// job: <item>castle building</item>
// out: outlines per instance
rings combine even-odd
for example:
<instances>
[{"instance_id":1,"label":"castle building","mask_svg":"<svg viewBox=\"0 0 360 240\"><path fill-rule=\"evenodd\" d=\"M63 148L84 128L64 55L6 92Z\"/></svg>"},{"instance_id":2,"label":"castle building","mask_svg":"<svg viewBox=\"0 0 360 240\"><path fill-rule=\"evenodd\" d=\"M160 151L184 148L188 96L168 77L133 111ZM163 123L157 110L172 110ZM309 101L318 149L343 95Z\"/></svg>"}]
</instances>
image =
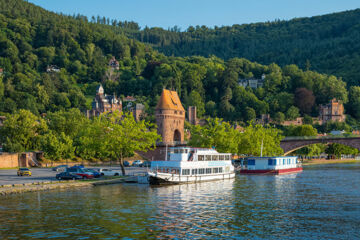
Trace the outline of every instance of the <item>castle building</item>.
<instances>
[{"instance_id":1,"label":"castle building","mask_svg":"<svg viewBox=\"0 0 360 240\"><path fill-rule=\"evenodd\" d=\"M121 100L117 99L115 95L108 95L104 94L104 90L101 84L100 84L97 89L96 91L96 95L92 103L92 110L88 110L87 112L87 116L90 117L98 116L103 113L108 112L112 112L117 111L121 112L122 110L122 104Z\"/></svg>"},{"instance_id":2,"label":"castle building","mask_svg":"<svg viewBox=\"0 0 360 240\"><path fill-rule=\"evenodd\" d=\"M346 117L345 118L344 111L344 107L342 103L334 98L334 99L331 100L330 103L323 105L320 106L319 118L321 123L323 124L327 122L328 121L335 121L344 122Z\"/></svg>"},{"instance_id":3,"label":"castle building","mask_svg":"<svg viewBox=\"0 0 360 240\"><path fill-rule=\"evenodd\" d=\"M264 74L262 74L261 79L250 78L244 79L239 79L238 82L239 86L241 86L245 88L249 86L251 88L256 89L264 86L262 85L264 84L266 75Z\"/></svg>"},{"instance_id":4,"label":"castle building","mask_svg":"<svg viewBox=\"0 0 360 240\"><path fill-rule=\"evenodd\" d=\"M162 142L166 144L169 143L180 142L184 142L184 131L185 111L182 105L179 97L176 91L172 91L164 89L162 92L161 96L156 107L156 121L158 128L158 134L162 136Z\"/></svg>"}]
</instances>

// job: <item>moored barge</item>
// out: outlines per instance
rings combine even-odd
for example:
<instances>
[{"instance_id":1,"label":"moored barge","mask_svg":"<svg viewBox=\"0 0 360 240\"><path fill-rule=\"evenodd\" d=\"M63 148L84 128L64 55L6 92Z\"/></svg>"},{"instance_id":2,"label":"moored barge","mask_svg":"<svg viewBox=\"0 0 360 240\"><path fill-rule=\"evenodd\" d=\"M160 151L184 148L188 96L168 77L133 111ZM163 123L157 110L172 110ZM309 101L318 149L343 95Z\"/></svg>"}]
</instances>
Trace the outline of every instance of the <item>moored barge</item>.
<instances>
[{"instance_id":1,"label":"moored barge","mask_svg":"<svg viewBox=\"0 0 360 240\"><path fill-rule=\"evenodd\" d=\"M301 172L303 169L296 156L279 156L277 157L249 157L243 166L241 167L240 174L274 174L272 175L288 174Z\"/></svg>"}]
</instances>

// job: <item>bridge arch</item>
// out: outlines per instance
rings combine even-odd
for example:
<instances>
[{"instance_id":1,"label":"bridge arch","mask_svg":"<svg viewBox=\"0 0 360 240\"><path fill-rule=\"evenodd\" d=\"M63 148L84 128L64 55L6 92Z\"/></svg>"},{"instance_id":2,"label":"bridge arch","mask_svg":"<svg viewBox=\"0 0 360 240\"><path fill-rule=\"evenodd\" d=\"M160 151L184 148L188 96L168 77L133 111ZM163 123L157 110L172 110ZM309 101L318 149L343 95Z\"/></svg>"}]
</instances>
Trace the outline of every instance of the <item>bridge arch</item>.
<instances>
[{"instance_id":1,"label":"bridge arch","mask_svg":"<svg viewBox=\"0 0 360 240\"><path fill-rule=\"evenodd\" d=\"M281 148L284 150L284 154L285 156L301 148L314 144L321 143L327 145L332 143L336 143L341 144L355 148L359 150L360 152L360 137L354 137L346 138L342 137L335 138L337 137L333 137L331 138L307 138L309 139L302 138L304 139L298 138L287 138L283 139L280 143Z\"/></svg>"}]
</instances>

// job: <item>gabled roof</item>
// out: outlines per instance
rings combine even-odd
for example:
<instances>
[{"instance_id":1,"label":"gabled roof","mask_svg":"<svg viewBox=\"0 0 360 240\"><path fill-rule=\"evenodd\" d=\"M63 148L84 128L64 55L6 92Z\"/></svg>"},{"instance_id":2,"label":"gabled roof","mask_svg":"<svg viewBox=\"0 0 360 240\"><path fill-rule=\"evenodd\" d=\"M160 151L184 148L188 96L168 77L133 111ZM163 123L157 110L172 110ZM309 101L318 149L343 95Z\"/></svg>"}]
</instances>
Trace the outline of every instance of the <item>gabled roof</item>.
<instances>
[{"instance_id":1,"label":"gabled roof","mask_svg":"<svg viewBox=\"0 0 360 240\"><path fill-rule=\"evenodd\" d=\"M178 95L176 91L172 91L164 89L162 92L161 96L156 107L156 109L167 109L174 110L185 111L182 105Z\"/></svg>"}]
</instances>

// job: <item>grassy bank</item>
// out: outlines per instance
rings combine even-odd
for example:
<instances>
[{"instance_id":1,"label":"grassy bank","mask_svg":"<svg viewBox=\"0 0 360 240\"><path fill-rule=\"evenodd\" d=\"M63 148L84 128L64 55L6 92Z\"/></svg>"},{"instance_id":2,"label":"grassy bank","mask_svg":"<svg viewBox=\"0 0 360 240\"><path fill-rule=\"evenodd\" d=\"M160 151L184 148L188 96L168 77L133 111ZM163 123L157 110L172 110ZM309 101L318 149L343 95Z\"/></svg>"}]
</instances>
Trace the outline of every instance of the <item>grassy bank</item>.
<instances>
[{"instance_id":1,"label":"grassy bank","mask_svg":"<svg viewBox=\"0 0 360 240\"><path fill-rule=\"evenodd\" d=\"M331 160L323 159L310 159L312 160L307 160L303 161L303 165L314 165L327 164L331 164L348 163L360 163L360 161L359 160L351 159L329 159Z\"/></svg>"},{"instance_id":2,"label":"grassy bank","mask_svg":"<svg viewBox=\"0 0 360 240\"><path fill-rule=\"evenodd\" d=\"M85 187L89 187L103 185L116 184L125 182L135 177L110 177L112 178L103 179L81 180L56 181L43 182L24 184L3 185L0 189L0 195L4 195L20 193L29 192L49 190L55 189L74 188Z\"/></svg>"}]
</instances>

